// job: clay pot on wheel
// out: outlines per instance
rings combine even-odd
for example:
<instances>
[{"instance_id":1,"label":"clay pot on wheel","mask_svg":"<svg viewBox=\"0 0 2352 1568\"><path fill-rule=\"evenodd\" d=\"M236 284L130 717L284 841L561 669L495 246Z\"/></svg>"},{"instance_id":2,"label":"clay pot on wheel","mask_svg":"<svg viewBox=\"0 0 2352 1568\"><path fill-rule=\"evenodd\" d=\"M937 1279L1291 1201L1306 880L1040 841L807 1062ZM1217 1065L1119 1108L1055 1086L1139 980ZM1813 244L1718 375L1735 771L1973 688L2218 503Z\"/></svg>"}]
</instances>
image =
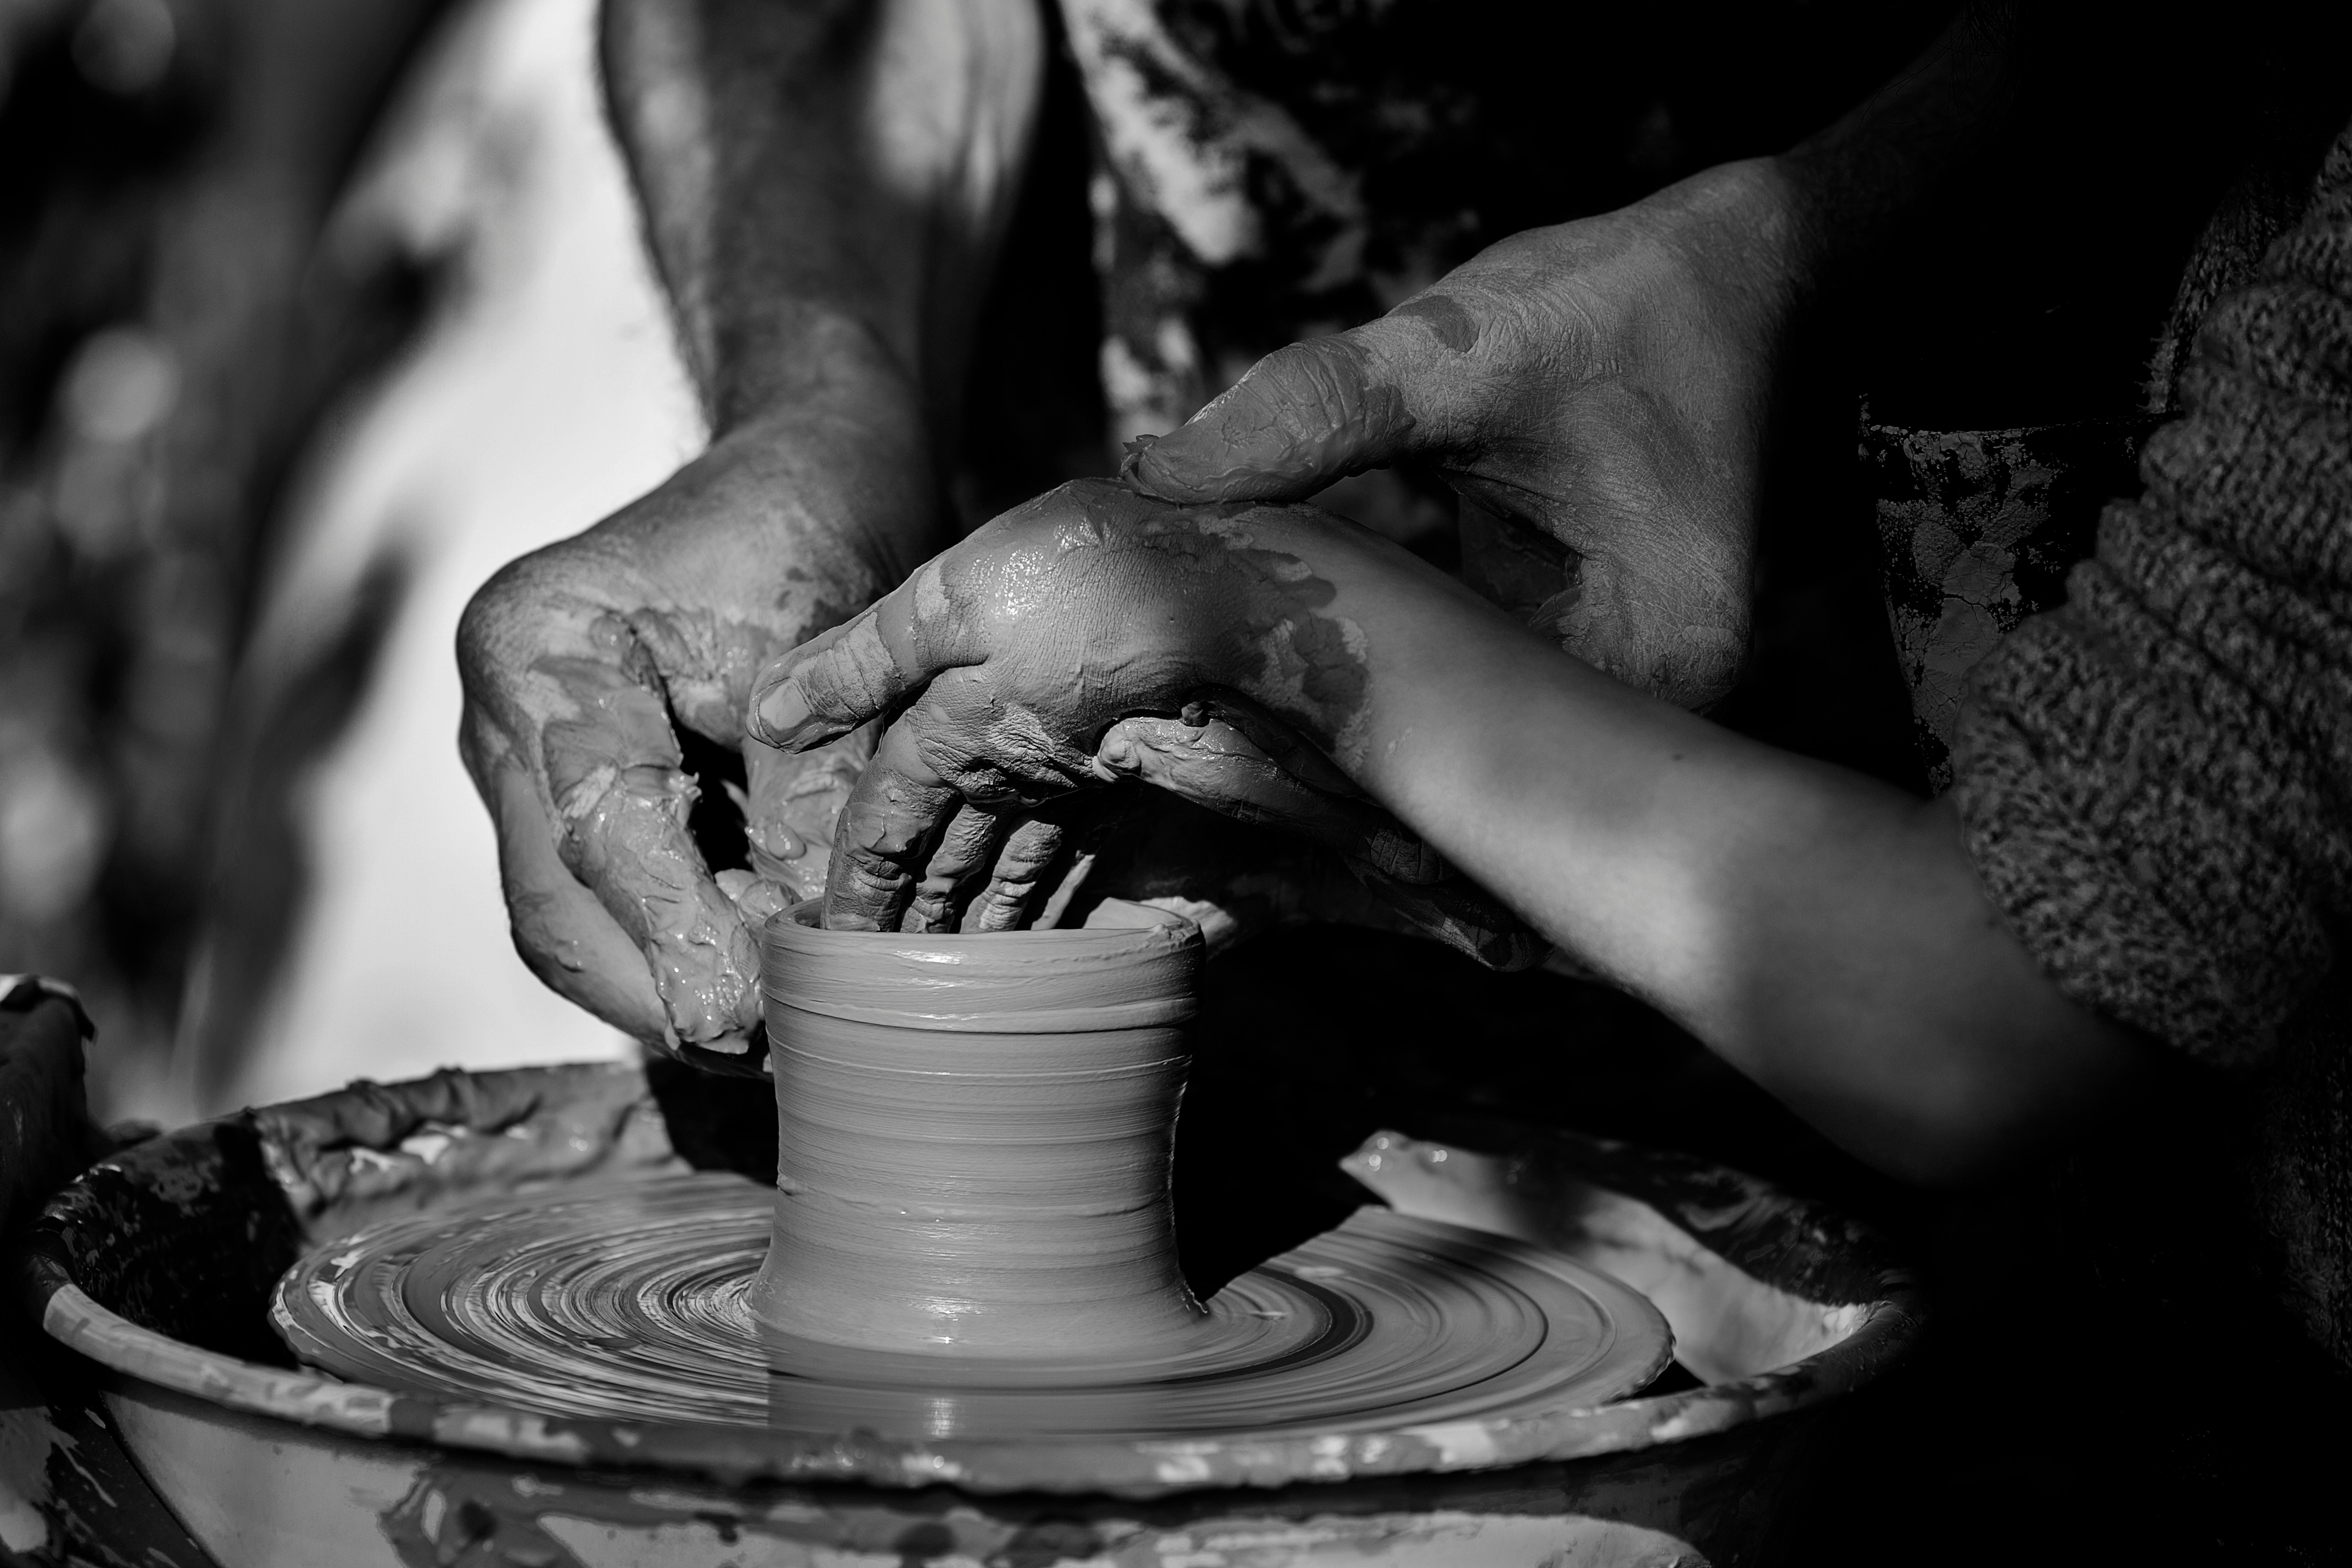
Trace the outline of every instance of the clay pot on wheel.
<instances>
[{"instance_id":1,"label":"clay pot on wheel","mask_svg":"<svg viewBox=\"0 0 2352 1568\"><path fill-rule=\"evenodd\" d=\"M1203 944L1192 922L1145 906L1108 901L1090 928L953 936L837 931L821 929L814 902L784 912L768 923L763 976L780 1131L774 1243L749 1300L779 1367L789 1367L827 1348L1057 1365L1129 1361L1181 1346L1208 1321L1179 1271L1170 1189L1172 1142Z\"/></svg>"}]
</instances>

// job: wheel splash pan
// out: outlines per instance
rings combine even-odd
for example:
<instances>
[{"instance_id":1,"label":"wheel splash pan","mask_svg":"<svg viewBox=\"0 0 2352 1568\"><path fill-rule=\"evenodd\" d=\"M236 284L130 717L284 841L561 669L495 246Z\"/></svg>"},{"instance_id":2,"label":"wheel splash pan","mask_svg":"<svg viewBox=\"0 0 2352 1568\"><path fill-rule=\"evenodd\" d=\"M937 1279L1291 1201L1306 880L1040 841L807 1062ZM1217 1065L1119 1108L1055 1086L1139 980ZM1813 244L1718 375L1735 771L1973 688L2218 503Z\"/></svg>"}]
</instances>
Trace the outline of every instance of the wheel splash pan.
<instances>
[{"instance_id":1,"label":"wheel splash pan","mask_svg":"<svg viewBox=\"0 0 2352 1568\"><path fill-rule=\"evenodd\" d=\"M1461 1422L1360 1440L1315 1437L1076 1444L887 1440L856 1431L821 1438L733 1426L568 1419L372 1389L294 1370L268 1326L267 1303L278 1277L304 1250L380 1220L481 1196L681 1171L660 1107L637 1068L583 1065L373 1083L191 1127L146 1142L91 1168L47 1207L19 1263L29 1308L50 1335L118 1374L251 1416L360 1438L467 1451L541 1465L663 1471L721 1485L841 1482L985 1493L1085 1491L1135 1499L1194 1489L1463 1471L1602 1456L1681 1444L1822 1405L1874 1379L1916 1341L1921 1309L1907 1278L1859 1227L1733 1171L1580 1136L1498 1128L1482 1152L1381 1133L1345 1163L1394 1209L1551 1246L1649 1294L1674 1328L1682 1363L1704 1385L1532 1419Z\"/></svg>"}]
</instances>

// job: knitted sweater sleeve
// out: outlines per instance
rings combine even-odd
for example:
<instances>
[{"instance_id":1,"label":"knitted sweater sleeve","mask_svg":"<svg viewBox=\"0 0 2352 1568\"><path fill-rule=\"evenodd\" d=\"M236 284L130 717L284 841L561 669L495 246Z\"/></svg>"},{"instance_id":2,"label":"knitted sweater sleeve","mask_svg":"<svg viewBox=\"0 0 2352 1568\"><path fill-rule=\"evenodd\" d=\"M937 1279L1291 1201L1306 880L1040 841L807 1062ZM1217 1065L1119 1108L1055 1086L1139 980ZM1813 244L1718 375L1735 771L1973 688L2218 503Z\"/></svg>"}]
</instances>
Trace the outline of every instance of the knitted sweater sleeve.
<instances>
[{"instance_id":1,"label":"knitted sweater sleeve","mask_svg":"<svg viewBox=\"0 0 2352 1568\"><path fill-rule=\"evenodd\" d=\"M2331 969L2352 891L2352 130L2329 150L2301 222L2270 247L2252 285L2221 300L2207 317L2181 387L2184 416L2152 436L2142 460L2143 496L2105 510L2095 557L2074 570L2065 607L2026 623L1979 667L1958 735L1956 790L1967 840L1984 887L2048 973L2074 999L2212 1061L2248 1061L2268 1051L2280 1024Z\"/></svg>"}]
</instances>

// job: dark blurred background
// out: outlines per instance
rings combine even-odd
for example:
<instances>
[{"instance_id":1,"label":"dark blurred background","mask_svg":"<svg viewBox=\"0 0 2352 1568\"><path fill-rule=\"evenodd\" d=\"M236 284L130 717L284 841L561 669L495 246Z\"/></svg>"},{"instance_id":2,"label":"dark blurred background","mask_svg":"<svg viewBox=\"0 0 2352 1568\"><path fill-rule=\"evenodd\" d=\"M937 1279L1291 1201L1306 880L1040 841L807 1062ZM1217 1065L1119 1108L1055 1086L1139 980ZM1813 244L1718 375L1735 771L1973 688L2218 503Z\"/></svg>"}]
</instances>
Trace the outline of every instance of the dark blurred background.
<instances>
[{"instance_id":1,"label":"dark blurred background","mask_svg":"<svg viewBox=\"0 0 2352 1568\"><path fill-rule=\"evenodd\" d=\"M68 976L88 997L110 1059L160 1068L169 1053L208 896L284 898L269 855L250 853L216 876L230 692L290 471L338 398L384 365L416 323L425 280L397 255L341 252L323 243L327 217L404 67L446 7L435 0L11 0L0 9L0 967Z\"/></svg>"}]
</instances>

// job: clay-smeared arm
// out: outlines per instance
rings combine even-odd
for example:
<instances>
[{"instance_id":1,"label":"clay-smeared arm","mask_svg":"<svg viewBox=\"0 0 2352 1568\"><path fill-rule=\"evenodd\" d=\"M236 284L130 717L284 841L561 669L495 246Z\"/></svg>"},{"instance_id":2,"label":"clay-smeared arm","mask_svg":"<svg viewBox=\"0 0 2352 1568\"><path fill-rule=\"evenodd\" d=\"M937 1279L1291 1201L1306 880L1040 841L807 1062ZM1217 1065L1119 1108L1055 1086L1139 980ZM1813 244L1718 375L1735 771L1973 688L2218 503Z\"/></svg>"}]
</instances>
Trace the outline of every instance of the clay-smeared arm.
<instances>
[{"instance_id":1,"label":"clay-smeared arm","mask_svg":"<svg viewBox=\"0 0 2352 1568\"><path fill-rule=\"evenodd\" d=\"M1131 713L1174 713L1202 690L1234 691L1303 736L1441 854L1602 975L1658 1005L1864 1158L1906 1175L1948 1179L1999 1163L2106 1096L2137 1059L2134 1041L2069 1002L2043 977L1981 893L1949 812L1854 774L1753 743L1612 679L1536 637L1475 595L1375 535L1305 507L1162 507L1101 487L1070 487L988 525L818 647L795 651L762 679L753 732L785 747L814 744L915 699L890 732L904 774L943 798L1066 788L1090 773L1098 742ZM882 804L908 836L923 833L916 797Z\"/></svg>"},{"instance_id":2,"label":"clay-smeared arm","mask_svg":"<svg viewBox=\"0 0 2352 1568\"><path fill-rule=\"evenodd\" d=\"M656 490L583 534L512 563L468 606L458 637L467 700L460 747L498 826L502 875L519 950L549 984L646 1041L750 1067L746 1038L758 1027L757 955L743 919L822 887L832 824L864 757L859 739L806 759L751 748L745 804L756 880L714 880L686 828L698 782L682 772L676 726L738 746L752 676L767 659L856 612L945 541L938 462L987 264L1023 166L1042 66L1040 19L1031 0L608 0L604 16L604 72L655 252L714 432L710 448Z\"/></svg>"}]
</instances>

